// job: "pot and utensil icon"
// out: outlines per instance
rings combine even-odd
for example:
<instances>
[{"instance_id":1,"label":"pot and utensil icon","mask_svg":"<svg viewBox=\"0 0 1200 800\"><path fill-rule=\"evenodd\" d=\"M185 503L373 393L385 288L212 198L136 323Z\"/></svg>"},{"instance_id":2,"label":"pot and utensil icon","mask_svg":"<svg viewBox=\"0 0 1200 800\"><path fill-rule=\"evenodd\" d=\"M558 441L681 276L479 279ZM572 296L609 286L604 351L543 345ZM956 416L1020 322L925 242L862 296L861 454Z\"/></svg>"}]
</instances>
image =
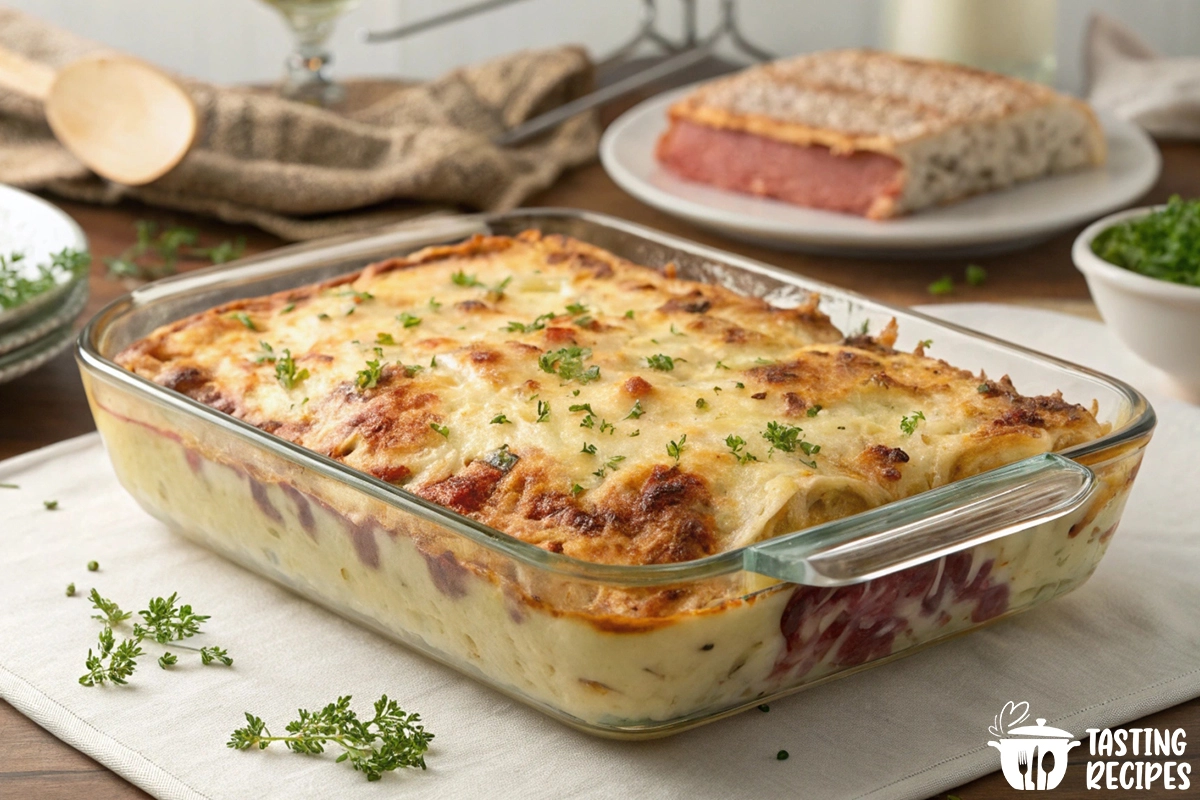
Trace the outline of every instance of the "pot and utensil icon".
<instances>
[{"instance_id":1,"label":"pot and utensil icon","mask_svg":"<svg viewBox=\"0 0 1200 800\"><path fill-rule=\"evenodd\" d=\"M1069 732L1045 725L1046 720L1039 718L1034 726L1017 726L1028 717L1028 704L1010 702L996 719L989 731L998 737L998 741L988 741L988 746L996 748L1000 753L1002 771L1010 786L1018 790L1052 790L1060 784L1065 774L1069 751L1080 744Z\"/></svg>"}]
</instances>

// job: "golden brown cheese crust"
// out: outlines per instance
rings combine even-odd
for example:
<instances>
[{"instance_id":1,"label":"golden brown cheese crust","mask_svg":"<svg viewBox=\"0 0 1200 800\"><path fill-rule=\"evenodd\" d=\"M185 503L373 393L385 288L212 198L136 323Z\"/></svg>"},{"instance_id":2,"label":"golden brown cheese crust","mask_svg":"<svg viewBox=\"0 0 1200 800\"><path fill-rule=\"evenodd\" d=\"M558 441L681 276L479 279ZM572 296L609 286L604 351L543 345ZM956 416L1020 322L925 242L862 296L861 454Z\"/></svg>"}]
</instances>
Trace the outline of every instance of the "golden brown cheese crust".
<instances>
[{"instance_id":1,"label":"golden brown cheese crust","mask_svg":"<svg viewBox=\"0 0 1200 800\"><path fill-rule=\"evenodd\" d=\"M150 380L547 550L601 563L646 564L688 561L889 502L1029 455L1061 449L1104 433L1091 413L1058 397L1022 398L1007 380L990 381L917 352L897 352L895 325L873 337L844 338L812 301L786 311L720 287L680 280L571 239L529 232L516 238L485 237L376 264L334 281L228 304L164 326L116 356L119 364Z\"/></svg>"}]
</instances>

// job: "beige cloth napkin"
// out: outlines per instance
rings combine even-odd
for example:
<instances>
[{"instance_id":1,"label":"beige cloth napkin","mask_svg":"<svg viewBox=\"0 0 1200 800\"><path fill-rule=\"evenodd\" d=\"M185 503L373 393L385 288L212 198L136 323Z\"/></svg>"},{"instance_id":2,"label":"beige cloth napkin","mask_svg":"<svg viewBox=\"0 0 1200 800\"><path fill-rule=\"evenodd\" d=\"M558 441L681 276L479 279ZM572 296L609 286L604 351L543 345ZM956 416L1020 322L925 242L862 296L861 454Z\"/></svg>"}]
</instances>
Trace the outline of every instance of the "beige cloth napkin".
<instances>
[{"instance_id":1,"label":"beige cloth napkin","mask_svg":"<svg viewBox=\"0 0 1200 800\"><path fill-rule=\"evenodd\" d=\"M993 305L930 307L932 314L1119 375L1150 392L1161 420L1109 552L1087 584L1064 598L906 658L771 703L769 714L752 710L663 740L630 743L599 739L576 732L441 665L357 627L166 531L119 488L96 436L82 437L0 464L0 481L21 485L0 494L0 696L58 737L160 798L402 798L406 800L570 798L927 798L1000 767L987 728L1006 701L1028 701L1033 715L1084 738L1073 754L1068 777L1079 778L1088 759L1085 729L1123 723L1200 695L1200 547L1197 536L1200 494L1194 491L1195 444L1200 438L1200 409L1156 395L1157 375L1124 349L1101 324L1039 310ZM429 771L385 776L377 786L327 755L309 758L284 751L234 753L223 745L247 709L279 727L300 707L313 708L350 692L358 709L385 692L422 716L435 737L428 757ZM176 591L200 613L211 614L204 641L228 648L234 667L202 667L190 653L168 674L146 659L128 687L85 689L76 682L99 629L83 596L64 597L68 580L85 594L93 586L135 611L152 594ZM41 502L53 498L60 510L46 511ZM101 564L96 574L83 567L92 558ZM1189 730L1188 757L1199 731Z\"/></svg>"},{"instance_id":2,"label":"beige cloth napkin","mask_svg":"<svg viewBox=\"0 0 1200 800\"><path fill-rule=\"evenodd\" d=\"M1085 45L1085 93L1091 104L1098 108L1110 110L1119 116L1137 123L1153 136L1180 139L1200 139L1200 57L1164 58L1130 28L1108 16L1099 13L1091 19Z\"/></svg>"},{"instance_id":3,"label":"beige cloth napkin","mask_svg":"<svg viewBox=\"0 0 1200 800\"><path fill-rule=\"evenodd\" d=\"M352 85L345 109L332 111L285 100L267 92L182 80L199 108L202 126L195 146L178 167L156 182L137 188L110 183L92 174L54 140L37 103L0 88L0 181L88 202L113 203L127 196L156 206L214 216L227 221L253 224L288 239L305 239L357 230L440 209L461 207L492 211L512 208L533 193L550 185L565 169L587 162L595 156L599 131L594 115L577 116L542 138L516 148L498 148L489 142L493 136L591 89L592 66L582 48L564 48L522 52L456 71L432 82L416 85L375 82ZM0 8L0 45L57 68L102 47L22 13Z\"/></svg>"}]
</instances>

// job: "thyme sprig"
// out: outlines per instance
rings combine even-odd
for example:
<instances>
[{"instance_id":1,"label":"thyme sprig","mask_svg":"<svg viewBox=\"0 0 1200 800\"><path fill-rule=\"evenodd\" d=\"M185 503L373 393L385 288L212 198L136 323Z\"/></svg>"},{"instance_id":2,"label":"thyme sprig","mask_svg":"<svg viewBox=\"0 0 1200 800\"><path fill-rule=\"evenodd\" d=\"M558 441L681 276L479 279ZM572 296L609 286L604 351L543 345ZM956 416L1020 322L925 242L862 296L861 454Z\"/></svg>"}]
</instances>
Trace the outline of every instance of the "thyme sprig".
<instances>
[{"instance_id":1,"label":"thyme sprig","mask_svg":"<svg viewBox=\"0 0 1200 800\"><path fill-rule=\"evenodd\" d=\"M374 703L374 717L362 721L350 707L351 696L347 695L317 711L298 710L298 719L288 723L286 736L273 736L261 718L246 712L247 726L233 730L227 746L236 750L265 749L274 742L281 742L292 752L306 754L321 754L330 743L336 745L343 750L335 762L348 762L356 770L364 773L368 781L378 781L383 773L403 768L426 768L424 757L434 736L421 726L419 714L404 712L397 702L384 695Z\"/></svg>"},{"instance_id":2,"label":"thyme sprig","mask_svg":"<svg viewBox=\"0 0 1200 800\"><path fill-rule=\"evenodd\" d=\"M78 680L84 686L97 686L106 683L125 685L136 669L137 659L146 654L141 645L149 638L160 644L174 643L176 647L198 652L204 666L217 662L231 667L233 660L224 648L213 646L197 648L179 643L200 633L200 625L208 620L210 616L195 614L189 604L178 604L178 594L174 593L168 598L152 598L147 604L148 608L138 612L141 621L133 625L132 636L117 644L114 630L133 615L121 609L117 603L102 596L94 587L89 594L93 607L102 613L92 617L105 624L96 650L89 649L85 665L88 671ZM158 659L159 666L165 669L177 663L179 657L166 650Z\"/></svg>"}]
</instances>

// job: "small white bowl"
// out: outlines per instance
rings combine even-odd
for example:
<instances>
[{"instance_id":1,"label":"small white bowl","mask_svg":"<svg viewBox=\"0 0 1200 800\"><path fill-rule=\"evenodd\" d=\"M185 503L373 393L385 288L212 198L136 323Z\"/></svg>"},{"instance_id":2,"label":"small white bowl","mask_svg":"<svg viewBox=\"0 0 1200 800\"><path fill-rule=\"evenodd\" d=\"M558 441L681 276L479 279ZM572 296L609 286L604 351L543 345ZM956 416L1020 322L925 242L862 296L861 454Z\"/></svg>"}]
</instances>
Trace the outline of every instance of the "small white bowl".
<instances>
[{"instance_id":1,"label":"small white bowl","mask_svg":"<svg viewBox=\"0 0 1200 800\"><path fill-rule=\"evenodd\" d=\"M1128 347L1147 362L1167 373L1177 393L1194 402L1200 402L1200 288L1148 277L1105 261L1092 251L1091 242L1104 230L1121 222L1145 216L1166 206L1153 206L1128 210L1102 218L1085 229L1075 240L1072 251L1073 262L1086 278L1091 294L1104 320Z\"/></svg>"}]
</instances>

